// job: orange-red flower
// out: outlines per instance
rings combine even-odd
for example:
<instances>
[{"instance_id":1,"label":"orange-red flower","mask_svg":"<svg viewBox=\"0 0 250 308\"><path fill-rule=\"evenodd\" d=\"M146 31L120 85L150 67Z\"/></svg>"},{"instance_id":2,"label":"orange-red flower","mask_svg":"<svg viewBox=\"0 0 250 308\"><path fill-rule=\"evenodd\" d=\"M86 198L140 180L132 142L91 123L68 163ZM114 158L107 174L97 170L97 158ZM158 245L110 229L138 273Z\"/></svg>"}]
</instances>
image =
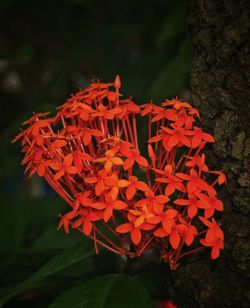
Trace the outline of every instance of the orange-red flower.
<instances>
[{"instance_id":1,"label":"orange-red flower","mask_svg":"<svg viewBox=\"0 0 250 308\"><path fill-rule=\"evenodd\" d=\"M197 228L193 225L188 223L184 220L182 218L183 223L177 225L176 228L178 232L183 239L187 246L189 246L193 243L195 238L198 234Z\"/></svg>"},{"instance_id":2,"label":"orange-red flower","mask_svg":"<svg viewBox=\"0 0 250 308\"><path fill-rule=\"evenodd\" d=\"M166 196L170 196L171 195L177 190L184 193L186 192L186 188L185 187L182 183L183 180L179 177L175 176L173 173L172 166L170 165L166 165L163 172L163 170L155 169L153 169L155 172L165 176L165 177L156 178L156 181L161 183L165 183L166 184L165 193Z\"/></svg>"},{"instance_id":3,"label":"orange-red flower","mask_svg":"<svg viewBox=\"0 0 250 308\"><path fill-rule=\"evenodd\" d=\"M151 190L145 192L145 196L146 198L140 200L135 203L135 207L143 207L145 206L152 210L156 213L161 213L162 210L165 203L166 203L170 200L169 199L167 196L163 195L155 195L153 191Z\"/></svg>"},{"instance_id":4,"label":"orange-red flower","mask_svg":"<svg viewBox=\"0 0 250 308\"><path fill-rule=\"evenodd\" d=\"M91 141L92 136L94 136L98 137L102 136L102 132L96 129L85 128L83 133L82 140L84 144L84 145L88 145Z\"/></svg>"},{"instance_id":5,"label":"orange-red flower","mask_svg":"<svg viewBox=\"0 0 250 308\"><path fill-rule=\"evenodd\" d=\"M214 219L213 217L211 222L205 218L200 216L201 217L199 217L203 224L208 227L208 229L205 238L200 240L201 244L208 247L212 247L211 254L211 258L214 259L218 258L220 254L220 250L224 248L224 235L221 229Z\"/></svg>"},{"instance_id":6,"label":"orange-red flower","mask_svg":"<svg viewBox=\"0 0 250 308\"><path fill-rule=\"evenodd\" d=\"M155 217L149 218L148 217L147 222L153 224L161 222L162 226L162 228L158 229L154 232L154 234L160 237L164 237L167 235L171 234L172 230L172 229L175 225L175 217L176 217L178 213L179 212L173 209L168 209L165 211L163 211L157 215L153 216Z\"/></svg>"},{"instance_id":7,"label":"orange-red flower","mask_svg":"<svg viewBox=\"0 0 250 308\"><path fill-rule=\"evenodd\" d=\"M193 129L192 134L193 136L191 141L192 143L192 147L195 148L203 141L210 142L215 142L215 140L210 134L206 133L203 132L201 128L195 127L194 126L194 131Z\"/></svg>"},{"instance_id":8,"label":"orange-red flower","mask_svg":"<svg viewBox=\"0 0 250 308\"><path fill-rule=\"evenodd\" d=\"M80 228L85 235L88 236L90 235L93 228L93 223L98 221L103 218L102 217L103 214L99 211L94 211L90 209L83 209L77 213L80 217L73 223L72 224L72 228Z\"/></svg>"},{"instance_id":9,"label":"orange-red flower","mask_svg":"<svg viewBox=\"0 0 250 308\"><path fill-rule=\"evenodd\" d=\"M187 167L191 167L193 168L197 166L198 167L203 171L208 171L208 167L205 163L205 155L204 152L201 156L197 155L198 156L186 156L188 159L187 163L186 161L186 165Z\"/></svg>"},{"instance_id":10,"label":"orange-red flower","mask_svg":"<svg viewBox=\"0 0 250 308\"><path fill-rule=\"evenodd\" d=\"M160 112L164 111L162 110L164 109L156 105L151 102L148 104L141 105L142 108L144 108L141 112L141 116L145 116L153 112L155 113Z\"/></svg>"},{"instance_id":11,"label":"orange-red flower","mask_svg":"<svg viewBox=\"0 0 250 308\"><path fill-rule=\"evenodd\" d=\"M148 161L142 156L141 156L139 151L135 149L129 151L124 155L128 158L124 161L124 170L127 170L133 166L136 161L140 166L144 167L148 167Z\"/></svg>"},{"instance_id":12,"label":"orange-red flower","mask_svg":"<svg viewBox=\"0 0 250 308\"><path fill-rule=\"evenodd\" d=\"M189 218L193 218L197 213L199 208L200 209L207 209L209 206L208 202L204 199L202 200L198 199L196 195L192 194L188 194L188 199L178 199L173 202L176 204L182 206L187 206L188 208L188 210L187 210Z\"/></svg>"},{"instance_id":13,"label":"orange-red flower","mask_svg":"<svg viewBox=\"0 0 250 308\"><path fill-rule=\"evenodd\" d=\"M182 110L180 109L186 108L191 109L192 107L191 105L186 102L183 102L176 97L177 98L175 98L171 100L166 99L164 103L162 103L162 106L170 106L177 110Z\"/></svg>"},{"instance_id":14,"label":"orange-red flower","mask_svg":"<svg viewBox=\"0 0 250 308\"><path fill-rule=\"evenodd\" d=\"M146 230L148 229L148 225L147 223L143 223L138 226L135 225L135 224L137 217L130 213L128 215L128 221L130 222L122 224L116 228L116 231L119 233L123 234L130 233L131 239L133 244L138 246L142 239L142 234L141 230ZM150 227L151 229L151 226Z\"/></svg>"},{"instance_id":15,"label":"orange-red flower","mask_svg":"<svg viewBox=\"0 0 250 308\"><path fill-rule=\"evenodd\" d=\"M113 252L135 258L150 249L158 249L160 257L169 263L171 269L176 269L182 257L207 247L211 247L211 259L218 258L224 243L224 235L214 218L216 211L223 211L223 203L219 200L216 188L227 181L224 172L210 170L203 151L207 142L215 142L213 137L198 127L199 111L189 104L178 99L166 100L158 105L151 103L139 106L130 98L124 98L120 92L121 82L118 75L113 83L94 82L87 88L75 94L62 105L54 117L47 114L35 114L28 120L23 123L24 127L13 141L21 140L23 156L22 164L31 177L36 173L45 179L48 183L69 205L70 210L61 217L58 228L63 227L66 233L73 227L93 240L96 253L99 244ZM143 137L137 127L137 117L143 117L143 121L147 121L148 137ZM147 141L149 145L139 149L139 139ZM147 153L143 152L146 147Z\"/></svg>"},{"instance_id":16,"label":"orange-red flower","mask_svg":"<svg viewBox=\"0 0 250 308\"><path fill-rule=\"evenodd\" d=\"M157 115L154 116L151 121L152 123L155 122L159 121L163 119L171 120L172 121L176 121L177 119L177 114L175 110L171 109L167 109L161 108L159 111L159 108L156 112Z\"/></svg>"},{"instance_id":17,"label":"orange-red flower","mask_svg":"<svg viewBox=\"0 0 250 308\"><path fill-rule=\"evenodd\" d=\"M106 194L105 196L105 200L97 202L95 202L91 204L92 208L100 210L104 210L103 214L103 218L105 222L109 221L112 216L113 212L113 210L122 210L126 209L128 205L124 202L120 200L114 200L111 195L112 194Z\"/></svg>"},{"instance_id":18,"label":"orange-red flower","mask_svg":"<svg viewBox=\"0 0 250 308\"><path fill-rule=\"evenodd\" d=\"M98 171L98 175L96 176L87 177L84 179L85 183L92 184L96 184L95 187L95 192L96 196L98 196L102 194L106 187L106 180L108 176L108 172L106 170L100 169L102 170Z\"/></svg>"},{"instance_id":19,"label":"orange-red flower","mask_svg":"<svg viewBox=\"0 0 250 308\"><path fill-rule=\"evenodd\" d=\"M135 176L129 176L128 181L129 181L129 185L127 186L126 195L127 199L130 200L133 198L136 193L136 190L138 190L146 192L150 190L150 189L147 184L141 181L138 181L138 178Z\"/></svg>"},{"instance_id":20,"label":"orange-red flower","mask_svg":"<svg viewBox=\"0 0 250 308\"><path fill-rule=\"evenodd\" d=\"M103 117L109 120L110 120L114 119L115 115L119 114L122 110L121 108L114 108L109 110L109 109L102 104L101 103L98 107L98 111L93 113L92 114L93 117Z\"/></svg>"},{"instance_id":21,"label":"orange-red flower","mask_svg":"<svg viewBox=\"0 0 250 308\"><path fill-rule=\"evenodd\" d=\"M73 156L70 152L69 154L65 156L65 157L61 163L55 162L53 162L53 161L48 164L53 170L57 171L55 175L54 176L54 180L58 180L59 179L67 173L72 174L72 175L77 173L77 168L73 166L72 167L73 160Z\"/></svg>"},{"instance_id":22,"label":"orange-red flower","mask_svg":"<svg viewBox=\"0 0 250 308\"><path fill-rule=\"evenodd\" d=\"M124 164L123 160L119 157L114 155L116 154L113 150L109 150L105 152L105 157L98 158L94 159L94 162L104 163L104 167L106 171L110 171L112 169L113 165L118 166L120 166Z\"/></svg>"},{"instance_id":23,"label":"orange-red flower","mask_svg":"<svg viewBox=\"0 0 250 308\"><path fill-rule=\"evenodd\" d=\"M124 188L129 186L129 181L122 179L118 179L117 175L114 174L107 178L106 179L106 184L111 188L110 193L111 198L114 200L116 200L119 193L119 189Z\"/></svg>"},{"instance_id":24,"label":"orange-red flower","mask_svg":"<svg viewBox=\"0 0 250 308\"><path fill-rule=\"evenodd\" d=\"M168 142L168 146L170 149L177 145L190 147L191 145L189 138L187 136L189 135L190 131L185 128L179 127L175 127L172 129L166 127L162 127L163 131L164 131L169 135Z\"/></svg>"},{"instance_id":25,"label":"orange-red flower","mask_svg":"<svg viewBox=\"0 0 250 308\"><path fill-rule=\"evenodd\" d=\"M210 193L207 194L209 195L202 194L204 193L199 193L198 195L200 200L203 200L207 205L207 207L205 209L205 218L209 218L213 216L216 209L218 211L223 211L224 207L222 201L217 198L214 194Z\"/></svg>"},{"instance_id":26,"label":"orange-red flower","mask_svg":"<svg viewBox=\"0 0 250 308\"><path fill-rule=\"evenodd\" d=\"M213 187L212 187L206 183L203 179L200 178L196 170L192 168L190 171L189 176L188 174L180 173L176 173L177 176L182 179L187 181L187 189L188 193L193 193L198 189L202 189L206 191L209 191L213 193L214 191Z\"/></svg>"}]
</instances>

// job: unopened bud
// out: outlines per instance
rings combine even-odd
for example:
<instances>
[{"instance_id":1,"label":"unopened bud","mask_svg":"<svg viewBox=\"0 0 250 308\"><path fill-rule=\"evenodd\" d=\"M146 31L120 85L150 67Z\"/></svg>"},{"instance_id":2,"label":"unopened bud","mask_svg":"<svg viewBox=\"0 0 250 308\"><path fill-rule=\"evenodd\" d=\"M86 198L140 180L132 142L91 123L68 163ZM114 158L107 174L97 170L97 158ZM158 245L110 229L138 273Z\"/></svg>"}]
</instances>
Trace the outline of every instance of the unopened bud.
<instances>
[{"instance_id":1,"label":"unopened bud","mask_svg":"<svg viewBox=\"0 0 250 308\"><path fill-rule=\"evenodd\" d=\"M155 154L151 145L149 143L148 148L148 152L149 156L153 162L154 160L155 162L156 156L155 158Z\"/></svg>"},{"instance_id":2,"label":"unopened bud","mask_svg":"<svg viewBox=\"0 0 250 308\"><path fill-rule=\"evenodd\" d=\"M119 74L118 76L117 74L114 82L114 86L116 89L120 89L121 87L121 83Z\"/></svg>"}]
</instances>

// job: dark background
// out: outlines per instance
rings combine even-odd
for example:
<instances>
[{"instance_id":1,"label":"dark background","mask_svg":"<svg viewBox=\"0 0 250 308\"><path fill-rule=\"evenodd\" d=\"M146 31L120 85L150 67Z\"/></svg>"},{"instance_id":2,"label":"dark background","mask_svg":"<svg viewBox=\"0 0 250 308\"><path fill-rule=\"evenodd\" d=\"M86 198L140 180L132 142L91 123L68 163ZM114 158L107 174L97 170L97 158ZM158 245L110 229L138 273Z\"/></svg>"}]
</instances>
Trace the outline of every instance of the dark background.
<instances>
[{"instance_id":1,"label":"dark background","mask_svg":"<svg viewBox=\"0 0 250 308\"><path fill-rule=\"evenodd\" d=\"M138 104L147 103L152 97L156 103L163 99L178 96L186 98L190 96L189 85L192 56L191 45L188 38L186 20L186 9L184 1L167 0L147 1L118 1L110 0L102 1L80 0L0 0L0 90L1 96L0 119L0 136L1 140L0 157L0 285L3 289L0 294L10 294L14 284L23 281L59 252L82 241L81 235L76 234L65 236L63 232L57 232L58 214L63 213L65 205L41 179L37 177L27 180L23 174L24 168L20 166L21 158L20 145L9 143L18 132L21 122L31 116L32 112L53 111L73 93L87 86L94 78L106 82L113 81L116 74L120 74L122 81L122 91L125 95L132 96ZM86 276L86 272L91 276L98 274L120 271L120 263L112 256L108 255L108 261L103 254L100 259L94 257L94 261L90 260L82 271L73 268L54 277L41 289L30 292L34 285L16 293L24 293L10 303L9 307L21 305L43 307L52 301L71 282ZM152 289L153 297L159 299L168 297L164 279L169 266L160 264L153 265L153 269L134 263L131 272L143 276L142 282Z\"/></svg>"},{"instance_id":2,"label":"dark background","mask_svg":"<svg viewBox=\"0 0 250 308\"><path fill-rule=\"evenodd\" d=\"M188 38L186 20L186 8L183 1L148 1L121 1L117 3L113 1L63 0L54 1L24 0L1 0L0 5L1 22L0 37L0 80L1 102L0 116L1 138L4 144L1 148L1 186L8 190L14 189L18 194L22 194L23 188L19 190L20 181L14 185L12 177L16 179L20 157L14 159L13 154L18 154L19 148L15 146L10 146L9 142L17 132L22 121L31 116L32 112L45 111L53 111L57 105L61 104L73 93L87 86L94 79L99 79L105 82L113 81L116 74L120 74L123 85L122 90L125 95L133 96L138 104L147 103L152 97L156 102L162 99L178 96L189 97L189 81L192 56L191 45Z\"/></svg>"},{"instance_id":3,"label":"dark background","mask_svg":"<svg viewBox=\"0 0 250 308\"><path fill-rule=\"evenodd\" d=\"M250 86L250 0L190 0L120 1L62 0L58 1L20 0L0 0L0 105L0 278L0 304L10 298L7 307L46 307L63 291L76 283L111 273L124 273L128 276L104 276L101 285L105 285L114 278L118 287L114 293L117 299L134 301L142 299L140 307L153 307L149 303L149 294L159 308L162 300L170 298L180 307L250 307L250 244L249 240L250 194L249 164L250 144L249 134ZM184 260L177 271L170 272L167 264L145 257L125 263L123 259L102 251L99 256L94 256L93 247L81 234L72 232L67 236L62 232L57 232L58 215L65 211L65 205L39 177L27 180L20 165L21 159L20 146L9 143L17 133L22 121L31 116L33 111L52 111L73 93L89 85L91 80L100 78L103 82L112 81L117 73L121 75L123 94L133 97L138 104L147 103L152 97L157 104L162 99L178 96L188 100L200 110L204 129L214 135L216 142L207 152L210 168L223 170L227 175L227 187L219 192L226 208L220 219L225 235L225 249L217 261L210 261L209 251L192 259ZM63 301L59 307L76 307ZM123 292L130 288L130 298ZM78 303L78 296L73 296L74 302Z\"/></svg>"}]
</instances>

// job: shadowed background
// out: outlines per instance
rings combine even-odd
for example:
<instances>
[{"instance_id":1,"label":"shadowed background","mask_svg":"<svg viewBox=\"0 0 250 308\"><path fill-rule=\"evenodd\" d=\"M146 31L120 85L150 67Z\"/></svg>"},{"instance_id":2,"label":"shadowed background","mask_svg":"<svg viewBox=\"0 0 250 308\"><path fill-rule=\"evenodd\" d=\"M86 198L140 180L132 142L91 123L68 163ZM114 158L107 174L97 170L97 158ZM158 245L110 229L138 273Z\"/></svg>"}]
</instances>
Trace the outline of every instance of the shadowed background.
<instances>
[{"instance_id":1,"label":"shadowed background","mask_svg":"<svg viewBox=\"0 0 250 308\"><path fill-rule=\"evenodd\" d=\"M250 2L246 0L188 0L187 5L181 0L132 1L50 0L0 0L0 90L1 94L0 121L0 274L0 305L8 301L6 307L77 307L84 302L87 308L162 307L161 301L167 298L171 299L181 307L250 307L249 280L250 262L249 221L250 206L249 189L249 163L250 143L249 139L250 53ZM103 251L98 256L94 255L93 245L77 232L72 232L67 236L62 232L57 232L58 214L65 212L65 203L38 177L26 181L21 164L20 146L9 143L17 133L22 122L34 112L54 110L75 92L89 85L91 80L112 81L116 74L121 74L123 94L133 97L138 104L147 103L152 97L157 104L162 99L178 96L188 100L201 110L203 128L214 135L216 142L213 147L208 148L207 157L210 167L223 170L227 175L227 187L219 192L226 208L220 220L225 234L225 249L217 261L210 261L209 251L192 259L183 259L181 268L170 273L167 265L152 256L146 256L127 262L122 258ZM144 130L141 124L140 139L144 140ZM96 306L96 299L102 301L103 305ZM77 289L64 291L77 284ZM190 93L189 80L191 84L192 100Z\"/></svg>"},{"instance_id":2,"label":"shadowed background","mask_svg":"<svg viewBox=\"0 0 250 308\"><path fill-rule=\"evenodd\" d=\"M0 88L1 96L0 119L0 136L1 140L0 157L1 164L0 173L1 190L0 195L0 284L2 288L0 294L15 297L7 306L45 307L70 284L77 280L102 274L122 271L124 264L114 256L105 253L99 257L89 257L84 263L70 262L74 265L69 268L67 262L59 267L57 276L42 270L42 274L46 279L33 278L26 286L18 284L16 290L13 284L25 281L34 272L62 252L82 242L82 235L72 233L66 237L63 232L57 232L58 214L63 213L65 205L38 176L27 181L23 173L24 168L20 166L21 156L19 145L9 143L17 133L22 122L36 112L54 111L57 105L61 104L74 92L87 86L94 78L106 82L113 81L116 74L120 74L122 81L122 93L133 97L138 104L147 103L152 97L156 103L165 98L180 97L189 98L189 84L192 55L186 27L186 9L183 1L166 0L148 1L134 1L46 0L1 0L0 5L1 26L0 33ZM159 264L145 267L143 258L138 266L136 262L128 269L144 284L155 299L159 299L168 297L164 276L168 270L166 265ZM83 254L80 250L79 257Z\"/></svg>"}]
</instances>

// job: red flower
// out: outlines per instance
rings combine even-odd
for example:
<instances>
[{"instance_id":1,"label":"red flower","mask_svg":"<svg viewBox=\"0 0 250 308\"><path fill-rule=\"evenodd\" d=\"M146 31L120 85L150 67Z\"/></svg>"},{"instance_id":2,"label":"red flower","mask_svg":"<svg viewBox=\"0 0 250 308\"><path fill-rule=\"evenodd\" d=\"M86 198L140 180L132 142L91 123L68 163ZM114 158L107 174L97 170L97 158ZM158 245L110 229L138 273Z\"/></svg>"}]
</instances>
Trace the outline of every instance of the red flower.
<instances>
[{"instance_id":1,"label":"red flower","mask_svg":"<svg viewBox=\"0 0 250 308\"><path fill-rule=\"evenodd\" d=\"M183 237L184 240L187 246L190 246L193 242L198 233L196 227L194 225L188 224L185 222L182 224L178 224L176 227L177 230L181 237Z\"/></svg>"},{"instance_id":2,"label":"red flower","mask_svg":"<svg viewBox=\"0 0 250 308\"><path fill-rule=\"evenodd\" d=\"M205 200L199 200L196 195L190 194L188 195L188 199L178 199L173 202L176 204L182 206L187 206L188 208L188 214L189 218L193 218L197 213L199 208L203 209L207 209L209 207L209 203Z\"/></svg>"},{"instance_id":3,"label":"red flower","mask_svg":"<svg viewBox=\"0 0 250 308\"><path fill-rule=\"evenodd\" d=\"M141 116L144 116L149 114L153 112L155 113L160 112L164 111L163 110L162 108L156 105L151 102L148 104L141 105L142 108L144 108L141 112Z\"/></svg>"},{"instance_id":4,"label":"red flower","mask_svg":"<svg viewBox=\"0 0 250 308\"><path fill-rule=\"evenodd\" d=\"M122 234L126 233L130 233L131 239L133 244L135 245L139 245L140 241L141 243L142 235L141 230L146 229L148 225L145 223L138 226L135 226L136 216L132 215L133 214L128 214L128 217L129 223L125 223L117 227L116 230L117 232Z\"/></svg>"},{"instance_id":5,"label":"red flower","mask_svg":"<svg viewBox=\"0 0 250 308\"><path fill-rule=\"evenodd\" d=\"M82 142L83 140L84 145L88 145L91 141L92 136L100 136L98 137L102 136L102 132L96 129L85 128L84 131L82 138Z\"/></svg>"},{"instance_id":6,"label":"red flower","mask_svg":"<svg viewBox=\"0 0 250 308\"><path fill-rule=\"evenodd\" d=\"M120 200L113 200L112 196L110 194L106 194L105 196L105 200L103 201L95 202L91 204L92 208L100 210L104 210L103 214L103 218L105 222L109 221L111 217L113 214L113 210L122 210L127 208L127 204L124 202Z\"/></svg>"},{"instance_id":7,"label":"red flower","mask_svg":"<svg viewBox=\"0 0 250 308\"><path fill-rule=\"evenodd\" d=\"M141 207L145 206L152 210L156 213L160 213L162 210L165 203L169 201L169 199L167 196L161 195L155 195L153 191L150 190L145 192L145 197L147 198L140 200L135 203L135 207Z\"/></svg>"},{"instance_id":8,"label":"red flower","mask_svg":"<svg viewBox=\"0 0 250 308\"><path fill-rule=\"evenodd\" d=\"M77 173L77 171L76 167L72 166L73 158L73 156L70 152L69 154L65 156L65 157L61 163L51 161L48 165L54 170L58 172L54 175L54 180L58 180L59 179L67 173L72 174L72 175Z\"/></svg>"},{"instance_id":9,"label":"red flower","mask_svg":"<svg viewBox=\"0 0 250 308\"><path fill-rule=\"evenodd\" d=\"M99 221L102 217L102 213L101 212L93 211L90 209L84 209L80 211L79 210L78 214L80 217L72 224L72 228L81 228L83 233L87 236L88 236L91 234L93 226L93 222Z\"/></svg>"},{"instance_id":10,"label":"red flower","mask_svg":"<svg viewBox=\"0 0 250 308\"><path fill-rule=\"evenodd\" d=\"M162 301L162 308L177 308L177 306L170 300L166 300Z\"/></svg>"},{"instance_id":11,"label":"red flower","mask_svg":"<svg viewBox=\"0 0 250 308\"><path fill-rule=\"evenodd\" d=\"M205 239L201 239L200 241L203 245L208 247L212 247L211 254L211 258L214 259L218 258L220 254L220 250L224 248L224 235L221 229L214 219L215 218L212 218L212 222L200 216L200 219L203 223L205 225L209 228L206 234Z\"/></svg>"},{"instance_id":12,"label":"red flower","mask_svg":"<svg viewBox=\"0 0 250 308\"><path fill-rule=\"evenodd\" d=\"M23 123L24 127L13 141L21 140L23 156L22 164L31 177L36 173L45 179L49 184L67 203L71 209L61 217L58 228L63 228L67 234L72 226L93 240L96 253L99 244L113 252L131 257L139 256L150 249L158 249L160 258L170 263L170 269L176 269L183 255L191 254L205 247L211 247L211 259L217 258L223 248L224 234L214 219L215 211L223 211L223 203L218 199L216 187L226 182L226 178L223 172L210 170L205 160L203 149L207 142L215 142L214 138L196 125L200 113L188 103L178 99L166 100L158 106L152 102L139 106L130 98L124 98L120 92L121 82L118 75L113 83L105 83L95 82L85 89L77 93L60 106L56 115L52 117L47 114L36 114ZM143 138L137 126L137 117L147 120L148 136L144 141L148 143L146 156L141 155L138 138ZM198 214L202 224L197 219ZM205 237L201 238L205 232Z\"/></svg>"},{"instance_id":13,"label":"red flower","mask_svg":"<svg viewBox=\"0 0 250 308\"><path fill-rule=\"evenodd\" d=\"M96 196L98 196L102 194L106 187L106 180L108 177L108 172L105 170L100 170L97 176L87 177L84 179L85 183L91 184L95 184L96 182L95 188L95 192Z\"/></svg>"},{"instance_id":14,"label":"red flower","mask_svg":"<svg viewBox=\"0 0 250 308\"><path fill-rule=\"evenodd\" d=\"M193 168L197 166L198 167L203 171L208 171L208 168L206 164L205 163L205 156L204 152L201 156L197 155L198 156L189 157L191 156L186 156L189 160L186 164L187 167L191 167Z\"/></svg>"},{"instance_id":15,"label":"red flower","mask_svg":"<svg viewBox=\"0 0 250 308\"><path fill-rule=\"evenodd\" d=\"M211 142L215 142L214 138L209 134L208 133L204 133L201 128L195 127L194 126L194 131L192 133L193 137L192 138L192 147L195 148L199 145L200 145L202 141Z\"/></svg>"},{"instance_id":16,"label":"red flower","mask_svg":"<svg viewBox=\"0 0 250 308\"><path fill-rule=\"evenodd\" d=\"M214 194L208 193L210 195L204 195L206 194L199 193L198 195L200 199L204 201L208 206L205 209L205 218L209 218L213 216L215 210L219 211L223 211L224 207L222 201L217 198L216 197Z\"/></svg>"},{"instance_id":17,"label":"red flower","mask_svg":"<svg viewBox=\"0 0 250 308\"><path fill-rule=\"evenodd\" d=\"M168 146L170 149L177 145L183 146L184 145L188 147L192 146L191 145L189 138L186 136L189 135L190 131L184 128L180 127L174 127L174 129L170 129L166 127L162 127L163 131L164 131L169 135L168 140Z\"/></svg>"},{"instance_id":18,"label":"red flower","mask_svg":"<svg viewBox=\"0 0 250 308\"><path fill-rule=\"evenodd\" d=\"M113 175L111 176L106 178L106 184L111 188L110 193L111 198L114 200L116 200L119 193L119 189L124 188L129 186L129 181L122 179L118 179L117 175Z\"/></svg>"},{"instance_id":19,"label":"red flower","mask_svg":"<svg viewBox=\"0 0 250 308\"><path fill-rule=\"evenodd\" d=\"M127 170L133 166L136 161L140 166L144 167L148 167L148 163L146 159L142 156L141 156L139 151L135 149L129 151L124 155L128 158L124 161L124 170Z\"/></svg>"},{"instance_id":20,"label":"red flower","mask_svg":"<svg viewBox=\"0 0 250 308\"><path fill-rule=\"evenodd\" d=\"M98 107L98 111L93 113L92 112L92 116L97 117L103 117L109 120L110 120L114 119L115 115L119 114L122 110L119 108L115 108L110 110L102 104L101 103Z\"/></svg>"},{"instance_id":21,"label":"red flower","mask_svg":"<svg viewBox=\"0 0 250 308\"><path fill-rule=\"evenodd\" d=\"M138 181L137 177L135 176L129 176L128 181L129 179L129 184L126 191L126 196L128 200L131 200L134 196L136 194L136 190L138 190L146 192L150 190L146 183L142 182L143 181Z\"/></svg>"},{"instance_id":22,"label":"red flower","mask_svg":"<svg viewBox=\"0 0 250 308\"><path fill-rule=\"evenodd\" d=\"M186 191L185 187L182 183L183 180L173 174L172 166L170 165L166 165L164 169L164 171L157 169L153 169L155 172L166 176L164 177L156 178L157 183L158 182L167 184L165 190L165 195L168 196L172 195L175 191L176 189L181 192L185 193Z\"/></svg>"},{"instance_id":23,"label":"red flower","mask_svg":"<svg viewBox=\"0 0 250 308\"><path fill-rule=\"evenodd\" d=\"M212 194L214 191L215 190L202 179L199 176L196 170L192 168L189 175L182 173L176 173L177 176L182 179L187 181L187 189L188 193L193 193L198 189L202 189L206 191L210 191Z\"/></svg>"},{"instance_id":24,"label":"red flower","mask_svg":"<svg viewBox=\"0 0 250 308\"><path fill-rule=\"evenodd\" d=\"M106 171L110 171L112 169L113 165L120 166L124 164L123 160L120 158L116 156L115 157L115 152L113 150L110 150L106 151L105 157L98 158L94 159L94 162L106 163L104 165L104 167Z\"/></svg>"}]
</instances>

